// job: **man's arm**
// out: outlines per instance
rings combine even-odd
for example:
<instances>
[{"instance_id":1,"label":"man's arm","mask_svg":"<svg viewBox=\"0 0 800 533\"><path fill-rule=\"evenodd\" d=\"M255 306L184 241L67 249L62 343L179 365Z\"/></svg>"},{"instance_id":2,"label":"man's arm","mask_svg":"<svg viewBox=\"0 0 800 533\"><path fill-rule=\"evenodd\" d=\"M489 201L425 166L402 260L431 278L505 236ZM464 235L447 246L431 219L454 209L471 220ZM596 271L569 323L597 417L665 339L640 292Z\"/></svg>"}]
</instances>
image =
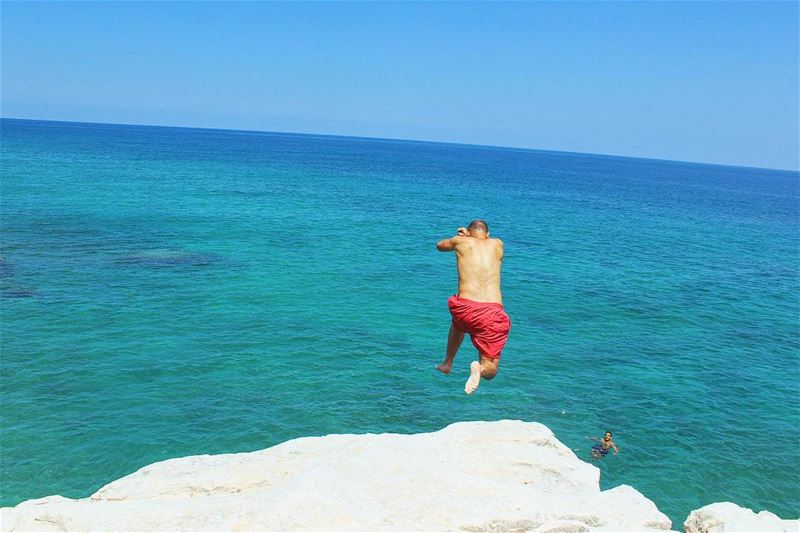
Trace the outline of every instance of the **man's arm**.
<instances>
[{"instance_id":1,"label":"man's arm","mask_svg":"<svg viewBox=\"0 0 800 533\"><path fill-rule=\"evenodd\" d=\"M445 252L450 251L454 251L459 240L464 238L459 236L454 237L440 240L436 246L439 251Z\"/></svg>"},{"instance_id":2,"label":"man's arm","mask_svg":"<svg viewBox=\"0 0 800 533\"><path fill-rule=\"evenodd\" d=\"M451 238L443 239L438 242L436 246L438 250L443 252L455 250L457 243L461 241L465 238L469 238L469 234L466 228L458 228L457 235Z\"/></svg>"}]
</instances>

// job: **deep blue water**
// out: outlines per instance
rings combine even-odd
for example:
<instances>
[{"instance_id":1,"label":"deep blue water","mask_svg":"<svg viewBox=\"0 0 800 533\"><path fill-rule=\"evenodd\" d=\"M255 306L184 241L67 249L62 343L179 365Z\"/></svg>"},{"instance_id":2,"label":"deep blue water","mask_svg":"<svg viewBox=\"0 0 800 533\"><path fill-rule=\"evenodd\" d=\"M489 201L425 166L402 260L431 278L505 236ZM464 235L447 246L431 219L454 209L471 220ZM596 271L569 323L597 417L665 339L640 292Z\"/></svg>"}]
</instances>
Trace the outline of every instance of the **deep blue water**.
<instances>
[{"instance_id":1,"label":"deep blue water","mask_svg":"<svg viewBox=\"0 0 800 533\"><path fill-rule=\"evenodd\" d=\"M797 172L464 145L289 134L8 120L2 125L0 385L2 506L54 493L83 498L106 483L155 461L183 455L257 450L299 436L338 433L434 431L454 421L514 418L545 423L581 457L588 457L591 436L612 429L622 454L599 461L604 488L629 483L654 500L679 528L690 510L723 500L796 518L800 513L800 189ZM434 244L474 218L483 218L505 243L503 292L513 327L497 378L469 398L462 391L474 350L466 341L449 378L433 371L443 356L449 322L446 299L455 289L454 256L436 252Z\"/></svg>"}]
</instances>

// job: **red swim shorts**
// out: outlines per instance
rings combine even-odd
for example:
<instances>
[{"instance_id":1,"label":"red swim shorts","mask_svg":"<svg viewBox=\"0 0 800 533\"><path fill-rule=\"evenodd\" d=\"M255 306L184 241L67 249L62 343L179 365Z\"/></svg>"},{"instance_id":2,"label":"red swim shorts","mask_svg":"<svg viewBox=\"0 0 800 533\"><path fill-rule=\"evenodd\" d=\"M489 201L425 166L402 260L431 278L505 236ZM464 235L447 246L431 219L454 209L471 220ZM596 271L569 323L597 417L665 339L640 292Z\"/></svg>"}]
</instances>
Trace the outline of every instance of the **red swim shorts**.
<instances>
[{"instance_id":1,"label":"red swim shorts","mask_svg":"<svg viewBox=\"0 0 800 533\"><path fill-rule=\"evenodd\" d=\"M469 334L472 342L481 356L493 359L499 358L502 350L506 343L511 326L509 317L504 310L501 303L479 302L467 299L455 295L448 298L448 304L452 317L453 326Z\"/></svg>"}]
</instances>

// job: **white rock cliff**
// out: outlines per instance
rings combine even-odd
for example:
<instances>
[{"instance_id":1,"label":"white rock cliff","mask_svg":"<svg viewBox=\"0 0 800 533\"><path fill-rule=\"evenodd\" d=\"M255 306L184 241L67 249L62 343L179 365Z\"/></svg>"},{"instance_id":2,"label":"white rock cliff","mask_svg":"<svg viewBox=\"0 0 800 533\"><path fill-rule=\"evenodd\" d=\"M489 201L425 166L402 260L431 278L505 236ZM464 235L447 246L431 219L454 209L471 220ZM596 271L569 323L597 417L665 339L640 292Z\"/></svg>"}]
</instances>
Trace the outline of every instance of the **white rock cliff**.
<instances>
[{"instance_id":1,"label":"white rock cliff","mask_svg":"<svg viewBox=\"0 0 800 533\"><path fill-rule=\"evenodd\" d=\"M729 502L721 502L708 505L691 512L684 524L684 533L715 533L758 532L800 532L800 522L796 520L784 520L772 513L765 511L757 513Z\"/></svg>"},{"instance_id":2,"label":"white rock cliff","mask_svg":"<svg viewBox=\"0 0 800 533\"><path fill-rule=\"evenodd\" d=\"M179 458L153 464L103 487L89 498L76 500L53 496L25 502L0 511L1 531L242 531L259 530L392 531L512 531L555 532L668 530L672 522L649 500L629 485L603 491L599 490L599 469L580 460L542 424L513 421L456 423L440 431L422 434L334 435L296 439L259 452Z\"/></svg>"}]
</instances>

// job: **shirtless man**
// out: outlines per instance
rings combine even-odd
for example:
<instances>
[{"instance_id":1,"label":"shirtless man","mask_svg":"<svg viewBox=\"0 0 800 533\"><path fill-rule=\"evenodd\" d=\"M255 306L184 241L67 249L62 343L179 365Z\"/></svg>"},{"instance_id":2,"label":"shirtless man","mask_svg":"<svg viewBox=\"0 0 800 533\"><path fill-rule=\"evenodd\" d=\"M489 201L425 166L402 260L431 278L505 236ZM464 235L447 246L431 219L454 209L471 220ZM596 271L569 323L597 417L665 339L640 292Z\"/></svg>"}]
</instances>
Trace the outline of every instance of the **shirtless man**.
<instances>
[{"instance_id":1,"label":"shirtless man","mask_svg":"<svg viewBox=\"0 0 800 533\"><path fill-rule=\"evenodd\" d=\"M465 385L465 392L470 395L478 388L481 379L491 380L497 373L499 359L510 330L510 319L503 309L500 285L503 244L501 240L490 238L487 223L481 220L473 220L467 228L459 228L456 236L437 242L438 251L456 251L458 278L458 294L450 297L448 303L452 318L444 362L435 368L449 375L456 354L467 332L480 355L480 361L472 361L470 368L470 376Z\"/></svg>"},{"instance_id":2,"label":"shirtless man","mask_svg":"<svg viewBox=\"0 0 800 533\"><path fill-rule=\"evenodd\" d=\"M612 439L612 432L607 431L601 439L595 437L591 438L599 443L592 446L592 456L594 459L598 459L607 455L610 449L613 449L616 456L619 452L619 448Z\"/></svg>"}]
</instances>

